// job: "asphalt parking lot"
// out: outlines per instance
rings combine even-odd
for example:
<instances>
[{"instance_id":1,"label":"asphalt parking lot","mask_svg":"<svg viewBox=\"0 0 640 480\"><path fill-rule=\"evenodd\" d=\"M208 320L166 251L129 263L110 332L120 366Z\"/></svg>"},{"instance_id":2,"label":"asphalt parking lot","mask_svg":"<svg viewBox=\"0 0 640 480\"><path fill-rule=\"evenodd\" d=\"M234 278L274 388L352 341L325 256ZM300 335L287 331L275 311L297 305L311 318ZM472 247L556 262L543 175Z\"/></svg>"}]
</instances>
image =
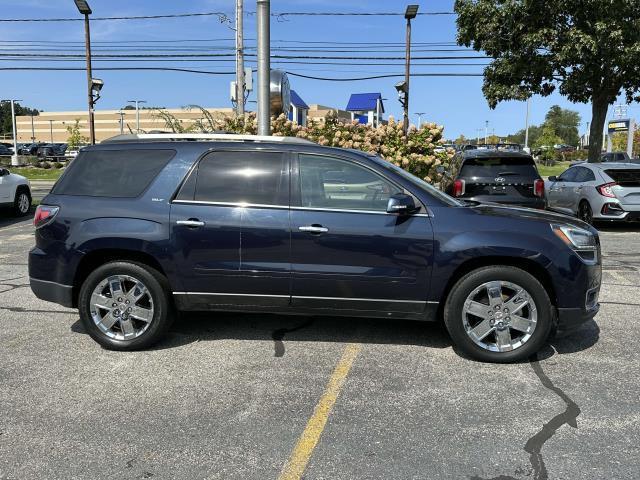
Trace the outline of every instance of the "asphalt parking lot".
<instances>
[{"instance_id":1,"label":"asphalt parking lot","mask_svg":"<svg viewBox=\"0 0 640 480\"><path fill-rule=\"evenodd\" d=\"M100 479L104 478L205 479L355 479L449 479L630 479L640 477L640 416L638 388L640 375L640 226L603 228L604 273L600 315L571 336L553 340L536 360L514 365L481 364L459 356L441 326L413 322L221 314L188 316L175 324L168 340L151 351L120 353L103 350L84 333L77 312L35 299L28 285L26 255L34 240L30 219L8 219L3 211L0 223L0 479Z\"/></svg>"}]
</instances>

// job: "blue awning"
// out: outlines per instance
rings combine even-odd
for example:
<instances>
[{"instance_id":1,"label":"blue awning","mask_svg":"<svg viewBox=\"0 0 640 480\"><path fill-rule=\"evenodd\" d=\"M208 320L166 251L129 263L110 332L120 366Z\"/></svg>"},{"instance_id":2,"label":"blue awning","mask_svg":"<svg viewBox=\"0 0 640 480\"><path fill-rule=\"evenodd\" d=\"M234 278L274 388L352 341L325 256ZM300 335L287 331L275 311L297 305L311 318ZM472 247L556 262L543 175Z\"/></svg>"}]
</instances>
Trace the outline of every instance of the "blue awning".
<instances>
[{"instance_id":1,"label":"blue awning","mask_svg":"<svg viewBox=\"0 0 640 480\"><path fill-rule=\"evenodd\" d=\"M302 99L294 90L290 90L290 98L291 104L292 104L298 108L304 109L308 110L309 108L307 104Z\"/></svg>"},{"instance_id":2,"label":"blue awning","mask_svg":"<svg viewBox=\"0 0 640 480\"><path fill-rule=\"evenodd\" d=\"M377 107L377 101L380 100L380 112L384 114L384 108L382 100L382 95L379 93L360 93L351 95L346 110L349 111L376 111Z\"/></svg>"}]
</instances>

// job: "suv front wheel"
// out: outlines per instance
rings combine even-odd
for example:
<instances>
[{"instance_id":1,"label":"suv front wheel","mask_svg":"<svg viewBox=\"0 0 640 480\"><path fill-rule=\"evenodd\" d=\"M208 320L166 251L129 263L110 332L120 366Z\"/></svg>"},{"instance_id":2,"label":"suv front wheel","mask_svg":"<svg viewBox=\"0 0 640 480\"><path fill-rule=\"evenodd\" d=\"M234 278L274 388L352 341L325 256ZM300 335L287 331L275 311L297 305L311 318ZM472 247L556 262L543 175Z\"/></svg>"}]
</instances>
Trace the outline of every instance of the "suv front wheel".
<instances>
[{"instance_id":1,"label":"suv front wheel","mask_svg":"<svg viewBox=\"0 0 640 480\"><path fill-rule=\"evenodd\" d=\"M482 361L505 363L527 359L541 348L550 334L553 317L553 306L545 289L535 277L520 268L508 266L491 266L477 269L463 276L453 287L447 299L444 310L444 319L447 330L458 347L468 355Z\"/></svg>"},{"instance_id":2,"label":"suv front wheel","mask_svg":"<svg viewBox=\"0 0 640 480\"><path fill-rule=\"evenodd\" d=\"M107 349L118 350L134 350L146 348L157 342L165 335L173 320L173 309L168 300L170 296L170 289L166 278L156 270L146 265L127 261L115 261L103 265L91 273L82 284L78 302L81 320L86 330L92 338Z\"/></svg>"}]
</instances>

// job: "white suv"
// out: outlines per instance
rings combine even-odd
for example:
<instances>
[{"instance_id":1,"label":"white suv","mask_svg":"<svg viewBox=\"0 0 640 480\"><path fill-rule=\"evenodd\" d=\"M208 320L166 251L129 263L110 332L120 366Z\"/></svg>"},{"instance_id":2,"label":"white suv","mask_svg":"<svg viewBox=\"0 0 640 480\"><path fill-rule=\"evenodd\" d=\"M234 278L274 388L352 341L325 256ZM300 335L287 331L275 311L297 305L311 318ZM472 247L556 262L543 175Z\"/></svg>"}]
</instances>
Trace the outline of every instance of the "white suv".
<instances>
[{"instance_id":1,"label":"white suv","mask_svg":"<svg viewBox=\"0 0 640 480\"><path fill-rule=\"evenodd\" d=\"M12 173L8 170L0 167L0 206L4 206L8 205L13 207L15 214L20 215L25 215L29 213L32 199L29 181L23 176Z\"/></svg>"}]
</instances>

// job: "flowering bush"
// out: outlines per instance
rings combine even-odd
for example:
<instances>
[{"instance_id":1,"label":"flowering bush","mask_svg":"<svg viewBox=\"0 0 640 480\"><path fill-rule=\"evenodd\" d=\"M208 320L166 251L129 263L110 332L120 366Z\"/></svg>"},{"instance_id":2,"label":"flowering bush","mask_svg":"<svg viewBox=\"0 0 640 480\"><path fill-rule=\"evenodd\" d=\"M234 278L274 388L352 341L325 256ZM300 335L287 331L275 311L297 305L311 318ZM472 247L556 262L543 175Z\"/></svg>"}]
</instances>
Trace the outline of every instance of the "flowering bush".
<instances>
[{"instance_id":1,"label":"flowering bush","mask_svg":"<svg viewBox=\"0 0 640 480\"><path fill-rule=\"evenodd\" d=\"M454 154L453 150L435 151L444 141L443 134L444 127L434 123L424 122L419 129L411 125L405 140L402 129L402 124L390 117L388 123L377 128L355 122L342 124L335 116L329 116L323 121L313 121L307 126L301 126L287 119L285 115L271 118L271 130L273 136L289 136L307 139L321 145L356 149L378 155L390 162L431 183L439 182L442 176L435 171L438 164L447 167ZM208 112L204 120L199 121L187 130L202 132L222 131L247 134L257 134L257 121L255 113L250 113L244 118L222 116L215 118ZM167 112L162 112L161 117L165 119L167 127L175 131L187 131L174 121L166 121Z\"/></svg>"}]
</instances>

